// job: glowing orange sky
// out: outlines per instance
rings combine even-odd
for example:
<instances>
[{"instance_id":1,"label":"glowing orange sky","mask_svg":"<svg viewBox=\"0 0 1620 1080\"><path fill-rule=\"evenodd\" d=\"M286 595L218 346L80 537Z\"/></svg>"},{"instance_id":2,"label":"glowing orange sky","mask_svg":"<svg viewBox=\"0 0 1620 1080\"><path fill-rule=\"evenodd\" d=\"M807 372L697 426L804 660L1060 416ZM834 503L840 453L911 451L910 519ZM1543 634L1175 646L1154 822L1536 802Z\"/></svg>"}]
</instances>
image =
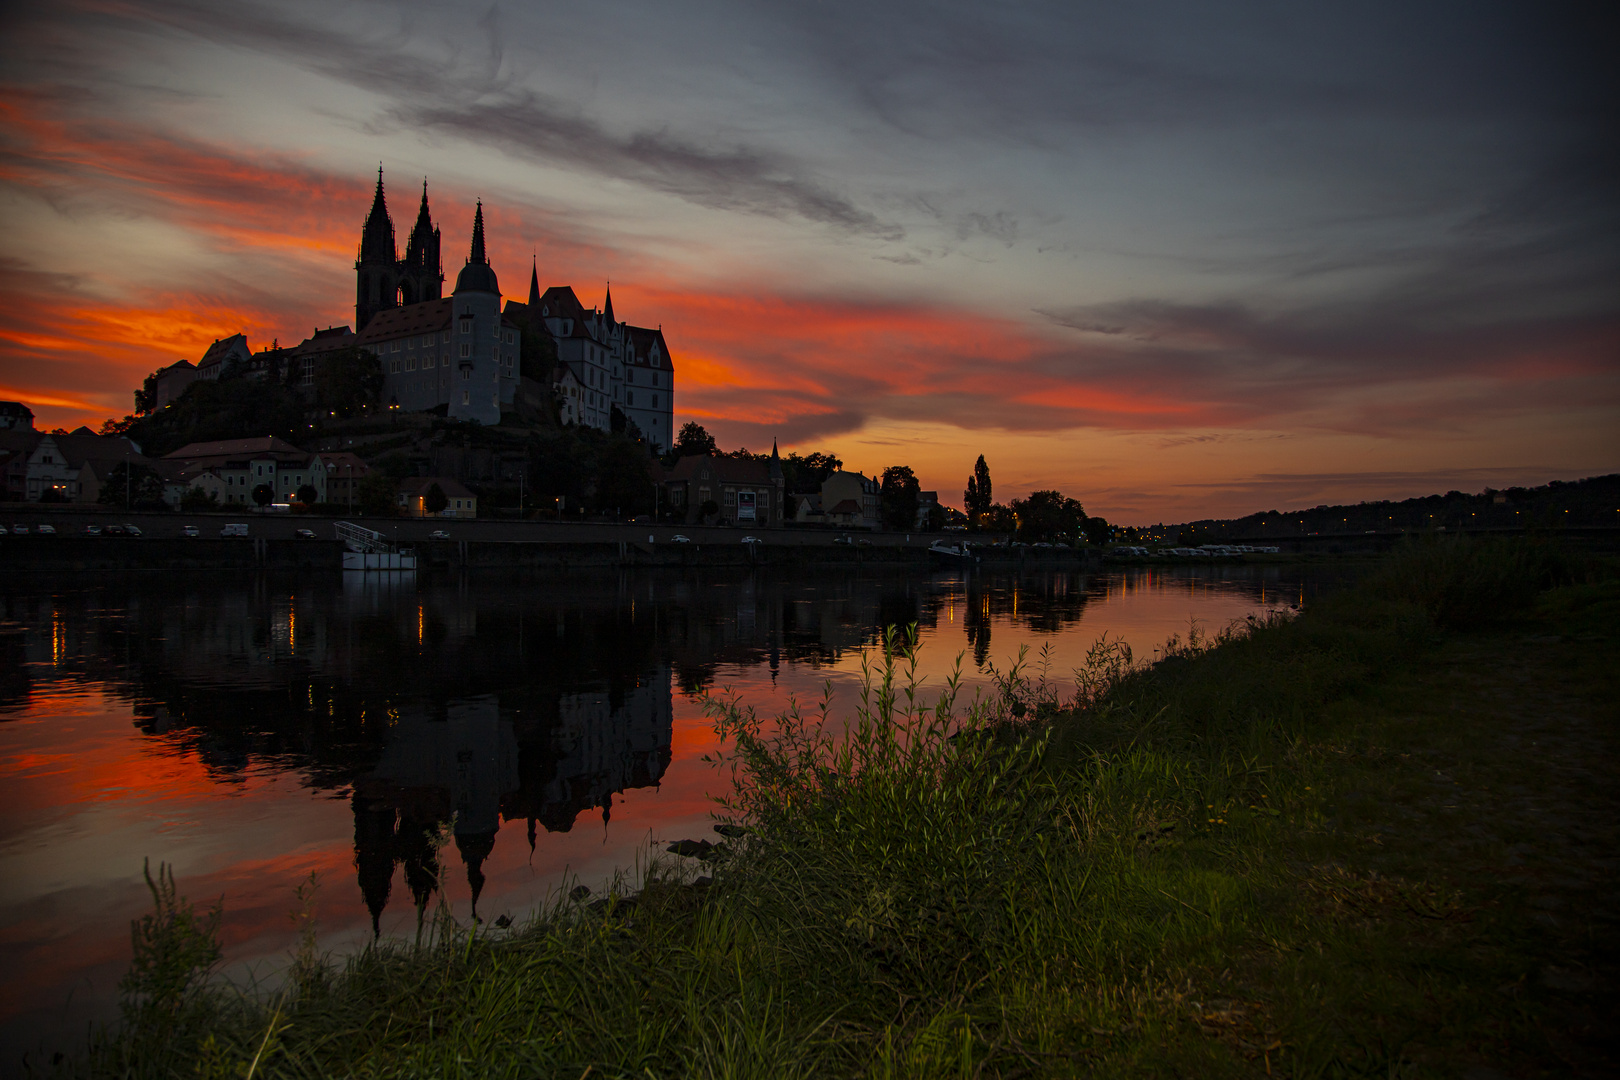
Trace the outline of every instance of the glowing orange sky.
<instances>
[{"instance_id":1,"label":"glowing orange sky","mask_svg":"<svg viewBox=\"0 0 1620 1080\"><path fill-rule=\"evenodd\" d=\"M484 198L494 266L509 298L524 298L532 254L545 284L570 284L591 304L611 278L619 317L664 330L677 362L677 421L700 420L728 446L832 451L868 473L903 462L953 504L977 455L987 455L1001 499L1055 486L1111 518L1143 521L1582 476L1620 465L1620 310L1604 292L1603 219L1481 218L1467 229L1437 217L1423 169L1478 188L1473 203L1508 206L1509 169L1494 178L1454 139L1445 110L1422 114L1426 137L1394 138L1335 170L1267 143L1264 160L1242 165L1242 134L1224 157L1135 116L1121 122L1166 162L1141 160L1083 130L1058 139L1035 127L993 153L958 101L946 136L917 142L926 111L896 125L877 152L831 148L830 133L854 130L831 104L760 72L752 99L680 72L691 101L636 96L671 73L640 66L578 100L541 65L519 71L526 12L511 13L496 83L482 84L452 6L407 16L397 41L381 41L348 23L349 9L243 7L231 12L137 0L18 16L8 40L36 42L0 88L0 198L15 245L1 262L0 393L30 403L42 427L91 425L124 413L143 375L238 331L257 349L352 320L353 259L378 157L385 161L392 218L403 246L426 172L451 282L463 258L474 200ZM693 134L732 108L762 140L782 116L823 137L750 148ZM1349 144L1352 129L1305 106L1274 121ZM1033 78L1065 25L1025 41L1019 79ZM995 130L1057 122L1037 94ZM376 74L407 54L416 81L378 81ZM776 33L768 18L700 37ZM1389 211L1386 198L1405 184L1412 209ZM629 36L614 45L636 55L652 43ZM933 153L966 139L946 168ZM467 85L489 98L461 108Z\"/></svg>"}]
</instances>

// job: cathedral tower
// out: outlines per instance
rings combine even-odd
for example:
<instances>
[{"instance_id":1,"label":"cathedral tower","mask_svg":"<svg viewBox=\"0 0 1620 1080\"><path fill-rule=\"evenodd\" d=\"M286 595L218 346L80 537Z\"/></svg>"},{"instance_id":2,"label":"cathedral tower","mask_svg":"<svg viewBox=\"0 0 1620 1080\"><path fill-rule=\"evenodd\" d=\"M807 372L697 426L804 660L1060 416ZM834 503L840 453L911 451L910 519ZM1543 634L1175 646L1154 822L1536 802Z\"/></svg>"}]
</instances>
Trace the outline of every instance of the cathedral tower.
<instances>
[{"instance_id":1,"label":"cathedral tower","mask_svg":"<svg viewBox=\"0 0 1620 1080\"><path fill-rule=\"evenodd\" d=\"M386 206L381 167L379 167L374 201L365 221L357 262L356 333L362 331L375 313L397 306L400 272L394 228ZM426 206L424 189L424 214ZM434 247L437 255L436 237Z\"/></svg>"},{"instance_id":2,"label":"cathedral tower","mask_svg":"<svg viewBox=\"0 0 1620 1080\"><path fill-rule=\"evenodd\" d=\"M410 235L404 259L400 265L399 288L402 304L410 304L441 299L444 279L440 254L440 231L433 225L430 213L425 179L418 217Z\"/></svg>"}]
</instances>

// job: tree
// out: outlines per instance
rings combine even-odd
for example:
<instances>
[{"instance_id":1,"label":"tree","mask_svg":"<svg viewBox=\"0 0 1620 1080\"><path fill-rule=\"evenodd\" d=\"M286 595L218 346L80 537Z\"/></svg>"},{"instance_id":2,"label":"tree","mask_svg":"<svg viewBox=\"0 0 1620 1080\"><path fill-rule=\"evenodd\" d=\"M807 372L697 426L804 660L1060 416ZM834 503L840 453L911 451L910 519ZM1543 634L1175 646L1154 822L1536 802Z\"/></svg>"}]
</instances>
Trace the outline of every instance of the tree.
<instances>
[{"instance_id":1,"label":"tree","mask_svg":"<svg viewBox=\"0 0 1620 1080\"><path fill-rule=\"evenodd\" d=\"M976 527L989 512L992 505L992 485L989 471L984 456L980 455L975 465L973 474L968 480L964 496L964 510L971 524Z\"/></svg>"},{"instance_id":2,"label":"tree","mask_svg":"<svg viewBox=\"0 0 1620 1080\"><path fill-rule=\"evenodd\" d=\"M302 485L297 489L296 494L298 501L306 507L314 505L319 498L319 492L317 488L311 484L306 483Z\"/></svg>"},{"instance_id":3,"label":"tree","mask_svg":"<svg viewBox=\"0 0 1620 1080\"><path fill-rule=\"evenodd\" d=\"M919 504L920 484L909 466L890 466L883 471L880 493L883 519L887 528L898 530L908 530L915 527Z\"/></svg>"},{"instance_id":4,"label":"tree","mask_svg":"<svg viewBox=\"0 0 1620 1080\"><path fill-rule=\"evenodd\" d=\"M334 415L347 419L377 403L384 381L382 363L376 355L357 346L347 346L324 355L316 364L314 385L316 406L323 415Z\"/></svg>"},{"instance_id":5,"label":"tree","mask_svg":"<svg viewBox=\"0 0 1620 1080\"><path fill-rule=\"evenodd\" d=\"M992 503L982 518L981 528L992 531L1010 533L1015 531L1018 526L1018 521L1014 510L1006 505L999 503Z\"/></svg>"},{"instance_id":6,"label":"tree","mask_svg":"<svg viewBox=\"0 0 1620 1080\"><path fill-rule=\"evenodd\" d=\"M712 498L701 503L698 508L698 515L700 520L706 521L718 515L720 511L719 505Z\"/></svg>"},{"instance_id":7,"label":"tree","mask_svg":"<svg viewBox=\"0 0 1620 1080\"><path fill-rule=\"evenodd\" d=\"M843 461L831 453L813 452L803 456L793 452L782 459L785 488L789 493L804 494L815 494L830 475L843 467Z\"/></svg>"},{"instance_id":8,"label":"tree","mask_svg":"<svg viewBox=\"0 0 1620 1080\"><path fill-rule=\"evenodd\" d=\"M219 510L220 505L216 494L198 487L190 487L183 495L180 502L180 510L192 513Z\"/></svg>"},{"instance_id":9,"label":"tree","mask_svg":"<svg viewBox=\"0 0 1620 1080\"><path fill-rule=\"evenodd\" d=\"M163 500L163 482L158 473L150 467L136 462L118 462L110 471L99 492L98 501L101 505L121 506L127 509L160 510L169 509Z\"/></svg>"},{"instance_id":10,"label":"tree","mask_svg":"<svg viewBox=\"0 0 1620 1080\"><path fill-rule=\"evenodd\" d=\"M151 373L145 377L142 387L134 391L134 413L143 416L153 411L156 407L156 387L159 374L164 369L160 369Z\"/></svg>"},{"instance_id":11,"label":"tree","mask_svg":"<svg viewBox=\"0 0 1620 1080\"><path fill-rule=\"evenodd\" d=\"M689 421L684 424L679 432L672 451L673 457L693 456L717 453L717 445L713 436L708 433L704 427L694 421Z\"/></svg>"},{"instance_id":12,"label":"tree","mask_svg":"<svg viewBox=\"0 0 1620 1080\"><path fill-rule=\"evenodd\" d=\"M377 516L395 516L397 512L397 480L381 470L372 470L355 484L356 500L363 514Z\"/></svg>"},{"instance_id":13,"label":"tree","mask_svg":"<svg viewBox=\"0 0 1620 1080\"><path fill-rule=\"evenodd\" d=\"M254 502L261 507L267 506L274 501L274 492L272 486L266 483L262 483L252 488L251 495Z\"/></svg>"},{"instance_id":14,"label":"tree","mask_svg":"<svg viewBox=\"0 0 1620 1080\"><path fill-rule=\"evenodd\" d=\"M423 495L423 507L427 514L438 515L448 506L449 499L439 484L434 481Z\"/></svg>"},{"instance_id":15,"label":"tree","mask_svg":"<svg viewBox=\"0 0 1620 1080\"><path fill-rule=\"evenodd\" d=\"M1106 520L1100 517L1086 517L1083 527L1085 536L1088 543L1099 546L1106 544L1113 539L1113 528Z\"/></svg>"},{"instance_id":16,"label":"tree","mask_svg":"<svg viewBox=\"0 0 1620 1080\"><path fill-rule=\"evenodd\" d=\"M650 460L643 445L622 437L608 439L598 456L594 497L592 501L599 511L630 516L651 511L654 498Z\"/></svg>"},{"instance_id":17,"label":"tree","mask_svg":"<svg viewBox=\"0 0 1620 1080\"><path fill-rule=\"evenodd\" d=\"M1072 541L1082 536L1086 517L1081 503L1054 490L1033 491L1027 499L1012 501L1011 508L1018 520L1019 539L1027 541Z\"/></svg>"}]
</instances>

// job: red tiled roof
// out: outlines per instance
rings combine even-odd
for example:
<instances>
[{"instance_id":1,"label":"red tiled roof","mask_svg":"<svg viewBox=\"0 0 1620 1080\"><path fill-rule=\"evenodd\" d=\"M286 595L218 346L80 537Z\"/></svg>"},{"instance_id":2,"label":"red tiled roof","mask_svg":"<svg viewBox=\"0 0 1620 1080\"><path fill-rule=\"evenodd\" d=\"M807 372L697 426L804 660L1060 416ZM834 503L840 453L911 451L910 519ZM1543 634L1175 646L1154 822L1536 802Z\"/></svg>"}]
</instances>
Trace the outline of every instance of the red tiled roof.
<instances>
[{"instance_id":1,"label":"red tiled roof","mask_svg":"<svg viewBox=\"0 0 1620 1080\"><path fill-rule=\"evenodd\" d=\"M355 337L355 343L361 345L423 333L449 330L453 311L453 299L448 297L438 300L386 309L374 314L363 331Z\"/></svg>"},{"instance_id":2,"label":"red tiled roof","mask_svg":"<svg viewBox=\"0 0 1620 1080\"><path fill-rule=\"evenodd\" d=\"M772 484L767 464L753 459L747 459L698 455L682 456L668 471L666 479L675 482L690 482L696 479L708 479L725 483L752 484L763 486ZM698 475L705 470L710 474L706 478Z\"/></svg>"},{"instance_id":3,"label":"red tiled roof","mask_svg":"<svg viewBox=\"0 0 1620 1080\"><path fill-rule=\"evenodd\" d=\"M857 515L861 513L861 507L854 499L844 499L837 504L827 513L835 515L846 514Z\"/></svg>"},{"instance_id":4,"label":"red tiled roof","mask_svg":"<svg viewBox=\"0 0 1620 1080\"><path fill-rule=\"evenodd\" d=\"M245 439L226 440L188 444L164 456L171 460L194 459L206 457L283 454L295 454L308 458L308 454L286 440L272 436Z\"/></svg>"}]
</instances>

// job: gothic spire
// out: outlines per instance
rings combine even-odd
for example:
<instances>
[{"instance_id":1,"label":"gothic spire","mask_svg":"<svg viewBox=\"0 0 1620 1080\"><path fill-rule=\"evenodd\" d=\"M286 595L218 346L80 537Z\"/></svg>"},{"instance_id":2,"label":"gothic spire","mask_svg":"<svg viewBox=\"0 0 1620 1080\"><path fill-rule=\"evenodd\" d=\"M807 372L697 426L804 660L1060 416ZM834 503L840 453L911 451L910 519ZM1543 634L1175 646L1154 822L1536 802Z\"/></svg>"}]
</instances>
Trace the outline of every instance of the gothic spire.
<instances>
[{"instance_id":1,"label":"gothic spire","mask_svg":"<svg viewBox=\"0 0 1620 1080\"><path fill-rule=\"evenodd\" d=\"M386 204L382 168L379 164L378 177L373 204L368 214L364 225L360 255L360 262L395 262L397 258L394 229Z\"/></svg>"},{"instance_id":2,"label":"gothic spire","mask_svg":"<svg viewBox=\"0 0 1620 1080\"><path fill-rule=\"evenodd\" d=\"M537 260L532 260L531 275L528 297L528 306L531 320L537 319L540 305L540 292L537 274Z\"/></svg>"},{"instance_id":3,"label":"gothic spire","mask_svg":"<svg viewBox=\"0 0 1620 1080\"><path fill-rule=\"evenodd\" d=\"M604 313L607 324L612 325L614 322L613 310L611 296L611 285L609 281L607 287L604 308Z\"/></svg>"},{"instance_id":4,"label":"gothic spire","mask_svg":"<svg viewBox=\"0 0 1620 1080\"><path fill-rule=\"evenodd\" d=\"M485 249L484 223L482 213L481 198L477 204L471 247L468 263L478 263L487 264L488 260Z\"/></svg>"}]
</instances>

